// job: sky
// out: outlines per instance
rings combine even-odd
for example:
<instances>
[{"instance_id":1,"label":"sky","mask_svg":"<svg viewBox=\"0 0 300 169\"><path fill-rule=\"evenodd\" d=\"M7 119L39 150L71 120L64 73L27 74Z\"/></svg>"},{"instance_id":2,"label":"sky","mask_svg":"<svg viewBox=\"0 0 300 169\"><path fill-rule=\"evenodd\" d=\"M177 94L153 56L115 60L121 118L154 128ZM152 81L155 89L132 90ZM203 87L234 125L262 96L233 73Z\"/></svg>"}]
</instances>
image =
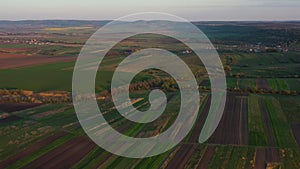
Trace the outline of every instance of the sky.
<instances>
[{"instance_id":1,"label":"sky","mask_svg":"<svg viewBox=\"0 0 300 169\"><path fill-rule=\"evenodd\" d=\"M271 21L292 20L300 20L300 0L0 0L2 3L0 7L0 20L33 20L56 19L96 20L112 20L130 14L140 12L163 12L173 14L191 21L241 21L263 21L267 20Z\"/></svg>"}]
</instances>

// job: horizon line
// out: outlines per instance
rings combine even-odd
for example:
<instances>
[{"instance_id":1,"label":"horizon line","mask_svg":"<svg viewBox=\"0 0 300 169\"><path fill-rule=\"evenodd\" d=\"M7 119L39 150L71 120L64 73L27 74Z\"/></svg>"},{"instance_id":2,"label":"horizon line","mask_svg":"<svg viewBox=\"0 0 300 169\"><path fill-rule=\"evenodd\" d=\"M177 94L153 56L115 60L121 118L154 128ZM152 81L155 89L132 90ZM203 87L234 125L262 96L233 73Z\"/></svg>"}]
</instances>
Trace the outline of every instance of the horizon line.
<instances>
[{"instance_id":1,"label":"horizon line","mask_svg":"<svg viewBox=\"0 0 300 169\"><path fill-rule=\"evenodd\" d=\"M275 20L267 19L257 20L247 19L243 20L235 19L237 20L231 19L233 20L187 20L190 22L300 22L300 19L283 20ZM99 21L114 21L114 19L0 19L0 22L15 22L32 21ZM144 21L156 21L154 20L141 20Z\"/></svg>"}]
</instances>

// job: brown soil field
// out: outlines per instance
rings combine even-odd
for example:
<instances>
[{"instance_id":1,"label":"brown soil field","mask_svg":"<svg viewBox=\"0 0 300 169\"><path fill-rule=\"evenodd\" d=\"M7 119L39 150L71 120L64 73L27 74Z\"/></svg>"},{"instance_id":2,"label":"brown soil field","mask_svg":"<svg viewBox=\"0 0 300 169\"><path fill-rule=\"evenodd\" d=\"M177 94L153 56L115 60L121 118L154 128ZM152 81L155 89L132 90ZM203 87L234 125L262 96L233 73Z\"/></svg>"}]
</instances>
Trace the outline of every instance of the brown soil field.
<instances>
[{"instance_id":1,"label":"brown soil field","mask_svg":"<svg viewBox=\"0 0 300 169\"><path fill-rule=\"evenodd\" d=\"M299 148L300 148L300 124L295 124L291 126L292 128L292 129L294 136Z\"/></svg>"},{"instance_id":2,"label":"brown soil field","mask_svg":"<svg viewBox=\"0 0 300 169\"><path fill-rule=\"evenodd\" d=\"M45 168L43 169L50 168L48 169L57 168L70 168L84 157L93 149L97 146L93 141L88 138L81 136L83 137L78 137L69 141L49 152L43 155L30 163L26 166L23 168L28 169L37 168Z\"/></svg>"},{"instance_id":3,"label":"brown soil field","mask_svg":"<svg viewBox=\"0 0 300 169\"><path fill-rule=\"evenodd\" d=\"M209 145L206 149L206 150L197 167L197 169L207 169L212 158L214 154L215 150L215 146L211 145Z\"/></svg>"},{"instance_id":4,"label":"brown soil field","mask_svg":"<svg viewBox=\"0 0 300 169\"><path fill-rule=\"evenodd\" d=\"M176 153L172 159L168 164L166 168L167 169L172 169L176 168L179 169L183 169L187 163L197 147L197 144L184 144Z\"/></svg>"},{"instance_id":5,"label":"brown soil field","mask_svg":"<svg viewBox=\"0 0 300 169\"><path fill-rule=\"evenodd\" d=\"M280 157L280 153L278 148L267 148L266 157L266 161L269 163L280 163L281 159Z\"/></svg>"},{"instance_id":6,"label":"brown soil field","mask_svg":"<svg viewBox=\"0 0 300 169\"><path fill-rule=\"evenodd\" d=\"M191 157L195 150L197 146L200 133L203 127L208 114L211 102L211 99L210 96L203 110L197 120L193 128L187 144L183 144L180 148L176 153L172 159L168 164L166 168L167 169L172 169L174 168L183 169Z\"/></svg>"},{"instance_id":7,"label":"brown soil field","mask_svg":"<svg viewBox=\"0 0 300 169\"><path fill-rule=\"evenodd\" d=\"M254 168L257 169L265 169L268 163L280 163L281 160L280 157L279 149L275 148L257 148L256 150L255 159L255 163Z\"/></svg>"},{"instance_id":8,"label":"brown soil field","mask_svg":"<svg viewBox=\"0 0 300 169\"><path fill-rule=\"evenodd\" d=\"M4 168L8 167L8 166L13 164L17 161L20 160L25 157L37 151L55 140L60 138L68 134L65 132L59 132L38 142L31 146L25 149L1 162L0 163L0 168Z\"/></svg>"},{"instance_id":9,"label":"brown soil field","mask_svg":"<svg viewBox=\"0 0 300 169\"><path fill-rule=\"evenodd\" d=\"M239 140L241 140L241 143L245 145L248 145L248 99L246 98L242 98L241 102L242 102L241 114L240 125L241 129L238 131L240 131L239 136L240 136Z\"/></svg>"},{"instance_id":10,"label":"brown soil field","mask_svg":"<svg viewBox=\"0 0 300 169\"><path fill-rule=\"evenodd\" d=\"M0 53L0 69L17 68L21 67L25 67L37 65L52 63L61 62L68 62L75 61L76 59L76 57L72 57L68 56L64 57L54 57L42 56L34 55L30 56L23 54L16 54L4 53Z\"/></svg>"},{"instance_id":11,"label":"brown soil field","mask_svg":"<svg viewBox=\"0 0 300 169\"><path fill-rule=\"evenodd\" d=\"M255 157L255 161L254 168L257 169L266 169L266 150L263 148L257 148L256 150Z\"/></svg>"},{"instance_id":12,"label":"brown soil field","mask_svg":"<svg viewBox=\"0 0 300 169\"><path fill-rule=\"evenodd\" d=\"M5 124L16 121L21 119L23 118L13 115L11 115L5 118L1 119L0 120L0 124Z\"/></svg>"},{"instance_id":13,"label":"brown soil field","mask_svg":"<svg viewBox=\"0 0 300 169\"><path fill-rule=\"evenodd\" d=\"M259 90L263 90L270 91L271 90L268 84L268 81L265 79L257 79L256 81L256 85L258 89Z\"/></svg>"},{"instance_id":14,"label":"brown soil field","mask_svg":"<svg viewBox=\"0 0 300 169\"><path fill-rule=\"evenodd\" d=\"M0 103L0 111L6 112L9 113L23 110L35 107L42 105L43 104L35 103Z\"/></svg>"},{"instance_id":15,"label":"brown soil field","mask_svg":"<svg viewBox=\"0 0 300 169\"><path fill-rule=\"evenodd\" d=\"M248 103L247 99L247 95L232 93L228 93L224 113L219 125L216 130L212 136L209 140L209 143L215 144L236 145L247 145L248 143Z\"/></svg>"},{"instance_id":16,"label":"brown soil field","mask_svg":"<svg viewBox=\"0 0 300 169\"><path fill-rule=\"evenodd\" d=\"M102 158L100 159L102 160L98 161L97 165L93 166L92 169L98 169L104 162L105 164L105 160L106 161L112 156L114 155L108 152L109 153ZM99 152L98 155L100 155L104 152L106 151L103 150Z\"/></svg>"},{"instance_id":17,"label":"brown soil field","mask_svg":"<svg viewBox=\"0 0 300 169\"><path fill-rule=\"evenodd\" d=\"M264 124L268 142L268 145L272 147L276 147L277 146L277 142L275 137L274 136L274 132L272 128L272 123L268 112L265 104L263 100L261 100L259 101L261 112L262 112Z\"/></svg>"},{"instance_id":18,"label":"brown soil field","mask_svg":"<svg viewBox=\"0 0 300 169\"><path fill-rule=\"evenodd\" d=\"M28 52L28 53L36 51L38 49L32 48L2 48L4 49L0 49L0 53L8 53L13 54L20 53L24 53ZM1 54L0 57L1 59Z\"/></svg>"},{"instance_id":19,"label":"brown soil field","mask_svg":"<svg viewBox=\"0 0 300 169\"><path fill-rule=\"evenodd\" d=\"M107 152L107 154L102 158L101 158L100 162L99 160L95 166L93 166L93 169L97 169L98 168L106 161L111 157L113 156L113 154L109 152ZM126 124L118 128L115 128L118 132L123 133L131 127L132 126L128 123L126 123ZM100 155L106 151L102 149L103 150L99 152L98 155Z\"/></svg>"},{"instance_id":20,"label":"brown soil field","mask_svg":"<svg viewBox=\"0 0 300 169\"><path fill-rule=\"evenodd\" d=\"M51 110L37 114L30 116L35 119L39 119L49 116L61 113L65 111L65 110L69 108L70 107L65 107L55 110Z\"/></svg>"}]
</instances>

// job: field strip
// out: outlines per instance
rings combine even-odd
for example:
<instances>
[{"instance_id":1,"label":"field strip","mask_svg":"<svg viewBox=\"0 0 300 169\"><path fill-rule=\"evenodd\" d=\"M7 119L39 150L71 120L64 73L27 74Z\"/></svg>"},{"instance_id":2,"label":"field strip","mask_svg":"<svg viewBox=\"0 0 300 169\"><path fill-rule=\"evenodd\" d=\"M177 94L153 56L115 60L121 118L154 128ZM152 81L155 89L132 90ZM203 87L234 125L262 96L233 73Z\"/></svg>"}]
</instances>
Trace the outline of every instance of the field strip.
<instances>
[{"instance_id":1,"label":"field strip","mask_svg":"<svg viewBox=\"0 0 300 169\"><path fill-rule=\"evenodd\" d=\"M96 146L89 138L81 137L77 137L61 145L49 152L45 154L23 167L24 169L29 168L27 169L36 168L58 168L56 167L70 168L71 166L82 158L90 151Z\"/></svg>"},{"instance_id":2,"label":"field strip","mask_svg":"<svg viewBox=\"0 0 300 169\"><path fill-rule=\"evenodd\" d=\"M12 164L13 164L17 161L20 160L25 157L36 152L37 151L55 140L60 138L68 134L65 132L59 132L49 137L44 139L37 143L14 155L5 160L0 163L0 168L5 168Z\"/></svg>"},{"instance_id":3,"label":"field strip","mask_svg":"<svg viewBox=\"0 0 300 169\"><path fill-rule=\"evenodd\" d=\"M260 98L260 102L259 102L263 117L263 120L265 125L265 129L267 137L269 147L270 146L275 147L277 146L277 142L274 136L274 132L272 127L272 123L264 101L261 99Z\"/></svg>"},{"instance_id":4,"label":"field strip","mask_svg":"<svg viewBox=\"0 0 300 169\"><path fill-rule=\"evenodd\" d=\"M213 157L215 150L216 147L212 145L208 146L207 146L206 150L202 158L201 158L197 167L197 169L204 169L208 168L210 162Z\"/></svg>"},{"instance_id":5,"label":"field strip","mask_svg":"<svg viewBox=\"0 0 300 169\"><path fill-rule=\"evenodd\" d=\"M166 169L181 168L179 169L184 168L190 158L197 147L197 144L183 144L180 148L176 153L172 159L168 164L166 168ZM204 107L197 120L194 127L193 127L191 135L188 139L188 143L197 143L200 135L201 130L203 127L209 111L209 109L211 102L211 98L210 95L205 104L200 107Z\"/></svg>"}]
</instances>

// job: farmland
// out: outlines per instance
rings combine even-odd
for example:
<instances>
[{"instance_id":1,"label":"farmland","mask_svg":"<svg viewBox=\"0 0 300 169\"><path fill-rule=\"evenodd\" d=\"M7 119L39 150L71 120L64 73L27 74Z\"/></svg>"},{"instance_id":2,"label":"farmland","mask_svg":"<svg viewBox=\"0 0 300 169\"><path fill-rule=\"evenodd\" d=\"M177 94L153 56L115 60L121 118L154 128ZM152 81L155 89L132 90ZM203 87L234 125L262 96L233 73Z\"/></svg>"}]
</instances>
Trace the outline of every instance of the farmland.
<instances>
[{"instance_id":1,"label":"farmland","mask_svg":"<svg viewBox=\"0 0 300 169\"><path fill-rule=\"evenodd\" d=\"M168 102L165 110L159 118L150 123L135 123L123 117L117 110L111 98L110 85L114 71L126 56L145 48L162 48L170 51L179 56L190 68L199 86L201 99L199 111L191 130L180 143L168 151L156 156L140 159L121 157L108 152L97 145L87 136L78 121L72 102L72 76L76 58L85 42L105 21L27 21L13 22L7 25L0 20L0 98L0 129L0 168L158 168L162 169L219 168L239 169L244 168L278 168L295 169L300 168L300 87L299 32L300 26L298 22L287 23L241 22L199 22L193 23L204 31L217 49L225 69L227 88L227 98L223 115L215 131L205 143L199 145L198 140L211 106L211 84L206 69L202 63L188 47L169 37L152 34L144 34L131 37L122 41L111 50L99 66L95 84L98 105L105 119L117 132L131 137L144 138L155 136L167 130L176 120L180 108L181 96L177 84L169 74L155 69L142 71L132 81L129 87L131 101L134 107L142 111L147 110L150 106L148 93L154 89L162 89L166 94ZM68 98L44 99L39 98L42 93L46 97L50 94L65 93ZM122 72L125 77L128 72ZM134 110L128 109L129 114Z\"/></svg>"},{"instance_id":2,"label":"farmland","mask_svg":"<svg viewBox=\"0 0 300 169\"><path fill-rule=\"evenodd\" d=\"M188 137L177 146L168 152L158 156L144 159L134 159L118 157L109 153L98 147L86 137L76 121L75 113L67 104L58 106L52 105L44 105L19 111L12 114L21 118L11 124L6 124L2 127L3 133L10 132L26 124L30 121L41 128L47 125L48 134L39 136L39 134L32 135L32 141L22 145L14 140L13 145L17 144L18 146L23 147L21 151L11 146L10 152L16 152L8 157L2 156L1 166L6 166L10 168L21 167L27 168L38 167L46 164L45 161L53 160L51 166L61 165L62 161L66 167L82 168L79 166L89 166L89 168L100 167L100 168L113 167L118 168L122 166L133 167L141 167L150 165L156 168L171 168L175 165L180 168L184 168L188 166L199 168L203 167L216 168L221 165L232 168L247 168L253 166L259 167L268 163L276 164L282 166L297 166L297 155L294 164L282 156L282 152L291 153L297 153L297 137L293 137L293 131L297 133L293 126L290 126L287 118L276 98L272 96L254 95L242 95L235 93L229 93L224 114L219 126L208 142L203 145L198 145L197 142L203 123L206 118L210 102L209 95L203 100L199 115L196 123ZM148 135L160 127L161 123L154 123L152 127L138 124L134 125L125 125L119 120L112 124L119 127L119 131L132 135L142 135L147 131ZM38 114L42 114L50 109L53 111L61 109L64 107L63 112L58 111L58 114L50 114L40 119L33 118ZM178 100L175 92L171 98L170 104L177 104ZM2 144L8 144L12 140L1 139ZM33 130L25 127L21 133L25 133ZM28 137L18 137L19 142ZM276 109L272 109L272 104L275 104ZM257 106L253 108L249 107L253 104ZM66 157L71 160L62 160ZM167 113L163 118L169 117ZM143 105L142 102L136 105ZM10 138L14 138L12 134Z\"/></svg>"}]
</instances>

